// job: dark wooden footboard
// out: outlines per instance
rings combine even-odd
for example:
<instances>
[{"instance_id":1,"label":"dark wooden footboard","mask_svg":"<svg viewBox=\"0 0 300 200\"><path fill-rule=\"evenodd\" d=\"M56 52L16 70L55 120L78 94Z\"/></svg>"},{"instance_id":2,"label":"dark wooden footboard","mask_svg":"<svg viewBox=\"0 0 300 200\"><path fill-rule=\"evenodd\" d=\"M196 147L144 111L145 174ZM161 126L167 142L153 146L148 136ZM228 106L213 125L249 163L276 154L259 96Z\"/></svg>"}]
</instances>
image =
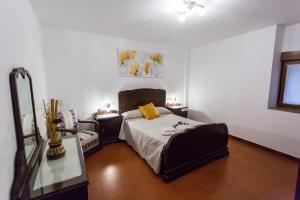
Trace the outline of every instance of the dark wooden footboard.
<instances>
[{"instance_id":1,"label":"dark wooden footboard","mask_svg":"<svg viewBox=\"0 0 300 200\"><path fill-rule=\"evenodd\" d=\"M182 133L177 134L171 137L168 143L165 147L163 151L161 170L161 174L165 181L168 182L173 180L191 170L210 161L229 154L227 146L228 142L228 127L224 124L207 124L194 128Z\"/></svg>"}]
</instances>

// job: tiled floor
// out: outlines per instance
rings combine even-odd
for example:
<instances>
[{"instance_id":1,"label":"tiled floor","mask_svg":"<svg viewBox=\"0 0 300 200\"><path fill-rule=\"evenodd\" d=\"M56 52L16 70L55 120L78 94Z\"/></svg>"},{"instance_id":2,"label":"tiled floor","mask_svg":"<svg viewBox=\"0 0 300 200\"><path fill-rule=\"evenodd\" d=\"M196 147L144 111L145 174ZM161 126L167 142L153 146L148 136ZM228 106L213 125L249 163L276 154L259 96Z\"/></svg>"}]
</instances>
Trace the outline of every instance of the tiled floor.
<instances>
[{"instance_id":1,"label":"tiled floor","mask_svg":"<svg viewBox=\"0 0 300 200\"><path fill-rule=\"evenodd\" d=\"M210 200L214 199L219 200L234 199L233 200L255 199L290 200L294 199L294 194L298 167L297 162L235 139L231 138L229 142L230 154L226 157L210 163L193 171L186 175L174 181L167 184L149 168L147 164L125 143L118 143L106 145L103 149L87 158L86 162L90 185L89 186L89 199L94 200L118 199L139 200L176 200L178 199L191 200L195 199Z\"/></svg>"}]
</instances>

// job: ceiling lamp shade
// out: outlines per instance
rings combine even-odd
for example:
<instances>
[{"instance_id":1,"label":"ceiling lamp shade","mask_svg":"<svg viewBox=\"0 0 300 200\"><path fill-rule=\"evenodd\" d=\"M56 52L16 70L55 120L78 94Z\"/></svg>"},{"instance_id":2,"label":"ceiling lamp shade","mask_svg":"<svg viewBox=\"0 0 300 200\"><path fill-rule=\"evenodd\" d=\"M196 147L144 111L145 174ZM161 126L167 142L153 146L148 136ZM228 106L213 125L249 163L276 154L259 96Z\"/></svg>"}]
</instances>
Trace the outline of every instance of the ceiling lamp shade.
<instances>
[{"instance_id":1,"label":"ceiling lamp shade","mask_svg":"<svg viewBox=\"0 0 300 200\"><path fill-rule=\"evenodd\" d=\"M205 11L205 6L196 2L195 0L183 0L182 4L179 7L177 13L177 17L180 22L184 22L186 19L186 18L191 16L195 14L199 15L200 16L204 15L206 10Z\"/></svg>"},{"instance_id":2,"label":"ceiling lamp shade","mask_svg":"<svg viewBox=\"0 0 300 200\"><path fill-rule=\"evenodd\" d=\"M186 16L185 13L178 13L177 17L178 19L178 21L183 22L186 20Z\"/></svg>"},{"instance_id":3,"label":"ceiling lamp shade","mask_svg":"<svg viewBox=\"0 0 300 200\"><path fill-rule=\"evenodd\" d=\"M194 9L194 13L195 13L200 16L203 16L206 12L206 10L204 6L197 6L192 9Z\"/></svg>"}]
</instances>

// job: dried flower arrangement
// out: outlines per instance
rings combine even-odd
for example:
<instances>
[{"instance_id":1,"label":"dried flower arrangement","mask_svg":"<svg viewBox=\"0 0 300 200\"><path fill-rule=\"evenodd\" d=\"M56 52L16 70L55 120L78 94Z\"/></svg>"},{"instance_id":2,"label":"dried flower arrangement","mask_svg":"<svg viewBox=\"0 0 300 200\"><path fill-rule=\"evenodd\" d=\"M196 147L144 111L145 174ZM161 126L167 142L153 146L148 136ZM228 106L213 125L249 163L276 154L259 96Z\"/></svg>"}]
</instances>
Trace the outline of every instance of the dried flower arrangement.
<instances>
[{"instance_id":1,"label":"dried flower arrangement","mask_svg":"<svg viewBox=\"0 0 300 200\"><path fill-rule=\"evenodd\" d=\"M48 142L49 147L47 151L47 157L49 160L53 160L58 159L64 156L65 154L65 150L63 144L62 146L62 141L57 131L57 127L61 120L58 117L58 104L59 104L57 99L51 99L50 103L46 104L44 100L43 102L44 106L44 110L46 122L46 126L48 134L50 138L49 144Z\"/></svg>"}]
</instances>

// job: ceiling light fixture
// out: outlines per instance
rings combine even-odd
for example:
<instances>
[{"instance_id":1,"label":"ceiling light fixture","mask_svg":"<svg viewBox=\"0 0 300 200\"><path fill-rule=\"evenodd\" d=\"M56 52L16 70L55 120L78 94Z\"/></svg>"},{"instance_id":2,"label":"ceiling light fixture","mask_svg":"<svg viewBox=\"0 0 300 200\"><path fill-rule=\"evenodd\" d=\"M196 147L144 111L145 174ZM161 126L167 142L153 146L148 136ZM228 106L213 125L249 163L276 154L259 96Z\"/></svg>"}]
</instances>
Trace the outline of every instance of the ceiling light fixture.
<instances>
[{"instance_id":1,"label":"ceiling light fixture","mask_svg":"<svg viewBox=\"0 0 300 200\"><path fill-rule=\"evenodd\" d=\"M184 22L186 20L186 16L185 13L178 13L178 16L177 17L180 22Z\"/></svg>"},{"instance_id":2,"label":"ceiling light fixture","mask_svg":"<svg viewBox=\"0 0 300 200\"><path fill-rule=\"evenodd\" d=\"M185 21L187 17L192 16L194 14L196 14L200 16L204 15L206 10L204 5L198 3L194 0L183 0L183 1L178 10L177 11L177 17L180 22L184 22Z\"/></svg>"}]
</instances>

